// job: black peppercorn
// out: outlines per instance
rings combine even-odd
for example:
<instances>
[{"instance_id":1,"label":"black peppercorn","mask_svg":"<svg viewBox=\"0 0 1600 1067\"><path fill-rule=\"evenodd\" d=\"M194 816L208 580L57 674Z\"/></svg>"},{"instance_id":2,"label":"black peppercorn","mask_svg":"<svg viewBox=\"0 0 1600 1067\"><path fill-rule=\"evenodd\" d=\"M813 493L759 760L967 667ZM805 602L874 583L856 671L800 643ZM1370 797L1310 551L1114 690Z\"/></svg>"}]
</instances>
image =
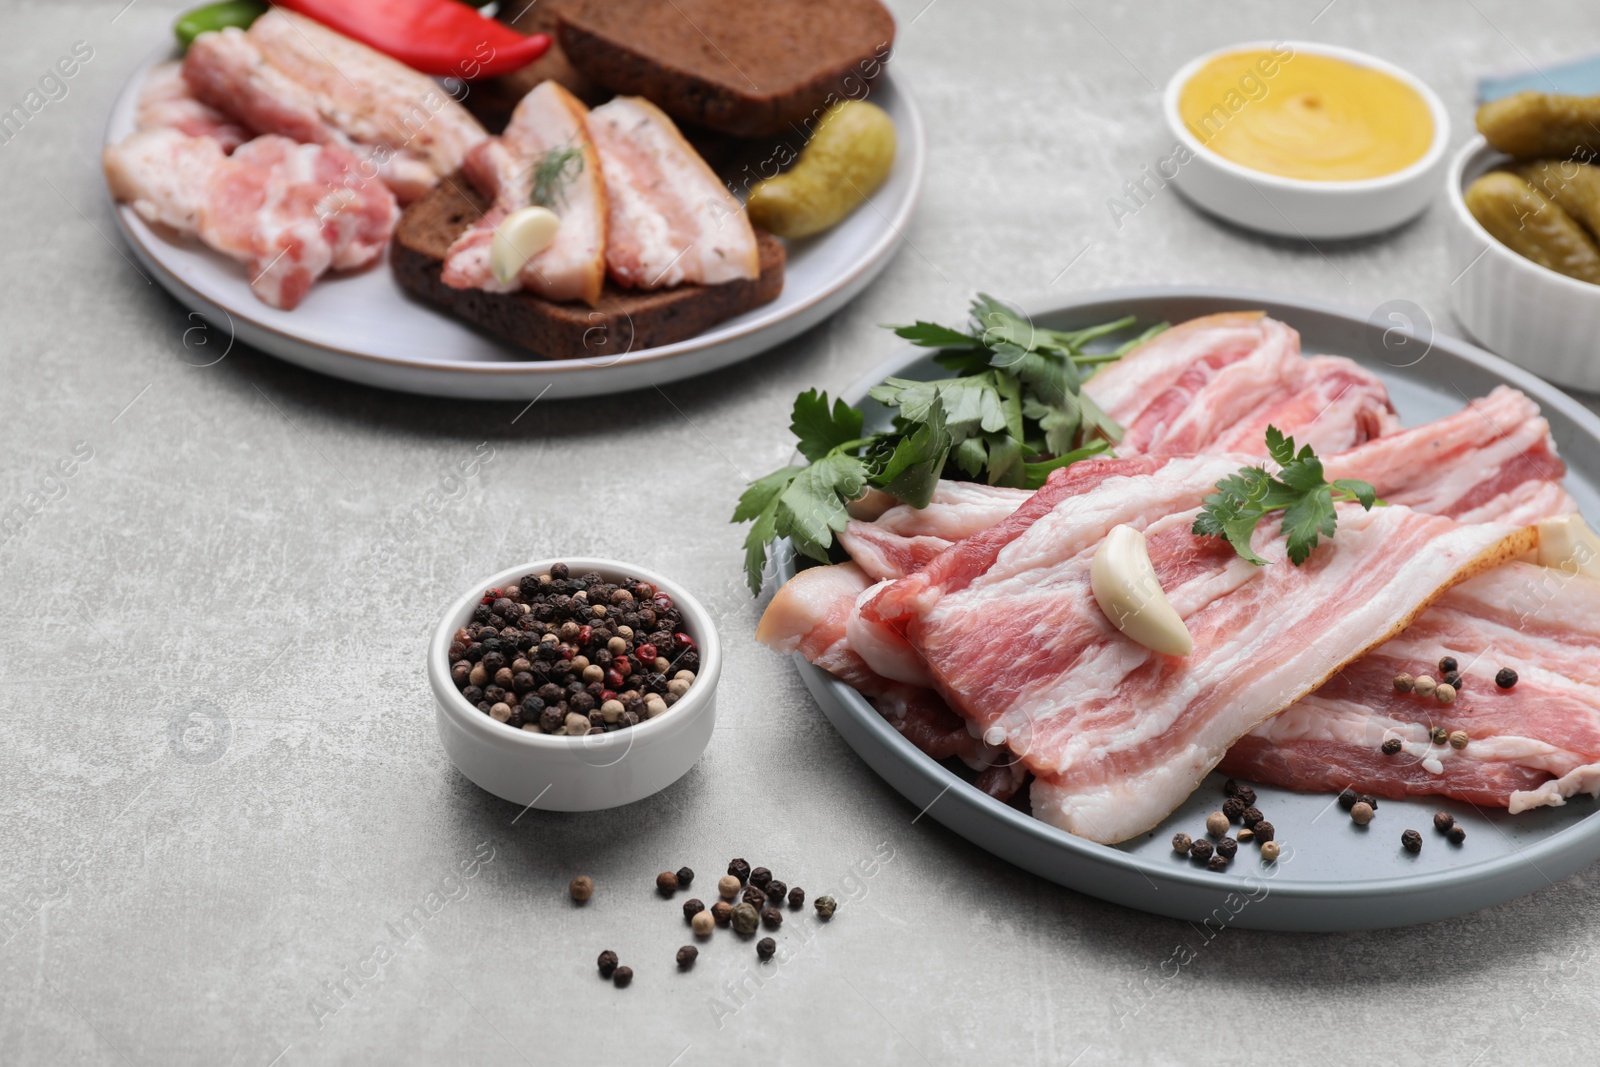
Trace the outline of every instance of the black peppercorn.
<instances>
[{"instance_id":1,"label":"black peppercorn","mask_svg":"<svg viewBox=\"0 0 1600 1067\"><path fill-rule=\"evenodd\" d=\"M1239 785L1234 795L1238 797L1247 808L1255 806L1257 798L1255 790L1251 787L1247 785Z\"/></svg>"},{"instance_id":2,"label":"black peppercorn","mask_svg":"<svg viewBox=\"0 0 1600 1067\"><path fill-rule=\"evenodd\" d=\"M752 883L744 888L741 898L743 902L759 908L765 904L767 899L766 894L758 887Z\"/></svg>"},{"instance_id":3,"label":"black peppercorn","mask_svg":"<svg viewBox=\"0 0 1600 1067\"><path fill-rule=\"evenodd\" d=\"M1192 859L1203 862L1209 859L1213 852L1213 847L1210 841L1202 838L1191 841L1189 852Z\"/></svg>"},{"instance_id":4,"label":"black peppercorn","mask_svg":"<svg viewBox=\"0 0 1600 1067\"><path fill-rule=\"evenodd\" d=\"M1406 829L1401 836L1401 843L1405 850L1413 854L1421 852L1422 840L1420 833L1413 829Z\"/></svg>"},{"instance_id":5,"label":"black peppercorn","mask_svg":"<svg viewBox=\"0 0 1600 1067\"><path fill-rule=\"evenodd\" d=\"M1271 823L1263 820L1252 826L1254 838L1258 843L1265 843L1274 840L1275 829Z\"/></svg>"},{"instance_id":6,"label":"black peppercorn","mask_svg":"<svg viewBox=\"0 0 1600 1067\"><path fill-rule=\"evenodd\" d=\"M1401 739L1392 737L1385 740L1380 748L1384 755L1394 755L1400 752L1403 746Z\"/></svg>"},{"instance_id":7,"label":"black peppercorn","mask_svg":"<svg viewBox=\"0 0 1600 1067\"><path fill-rule=\"evenodd\" d=\"M482 687L468 685L462 692L463 697L475 706L486 698Z\"/></svg>"},{"instance_id":8,"label":"black peppercorn","mask_svg":"<svg viewBox=\"0 0 1600 1067\"><path fill-rule=\"evenodd\" d=\"M1369 794L1362 793L1357 796L1357 801L1361 803L1365 803L1375 811L1379 806L1377 798Z\"/></svg>"},{"instance_id":9,"label":"black peppercorn","mask_svg":"<svg viewBox=\"0 0 1600 1067\"><path fill-rule=\"evenodd\" d=\"M776 949L776 944L773 938L769 937L764 937L757 942L756 951L759 959L764 962L769 960L774 956Z\"/></svg>"},{"instance_id":10,"label":"black peppercorn","mask_svg":"<svg viewBox=\"0 0 1600 1067\"><path fill-rule=\"evenodd\" d=\"M1207 862L1208 869L1214 872L1222 872L1228 867L1229 863L1228 858L1220 853L1216 853L1211 856Z\"/></svg>"},{"instance_id":11,"label":"black peppercorn","mask_svg":"<svg viewBox=\"0 0 1600 1067\"><path fill-rule=\"evenodd\" d=\"M1264 818L1263 814L1258 808L1252 807L1247 807L1241 814L1241 821L1244 826L1249 827L1253 827Z\"/></svg>"},{"instance_id":12,"label":"black peppercorn","mask_svg":"<svg viewBox=\"0 0 1600 1067\"><path fill-rule=\"evenodd\" d=\"M705 910L705 906L703 902L696 898L692 898L683 903L682 910L686 921L692 920L695 915Z\"/></svg>"},{"instance_id":13,"label":"black peppercorn","mask_svg":"<svg viewBox=\"0 0 1600 1067\"><path fill-rule=\"evenodd\" d=\"M781 903L788 893L788 888L786 884L776 879L771 879L763 890L769 899L776 904Z\"/></svg>"},{"instance_id":14,"label":"black peppercorn","mask_svg":"<svg viewBox=\"0 0 1600 1067\"><path fill-rule=\"evenodd\" d=\"M805 892L801 887L796 886L789 889L787 896L788 903L791 909L798 909L803 906L805 899Z\"/></svg>"},{"instance_id":15,"label":"black peppercorn","mask_svg":"<svg viewBox=\"0 0 1600 1067\"><path fill-rule=\"evenodd\" d=\"M1345 788L1338 794L1338 801L1339 805L1343 810L1348 811L1354 806L1358 799L1358 795L1351 789Z\"/></svg>"},{"instance_id":16,"label":"black peppercorn","mask_svg":"<svg viewBox=\"0 0 1600 1067\"><path fill-rule=\"evenodd\" d=\"M1448 655L1441 658L1438 662L1438 669L1443 673L1447 673L1457 671L1459 667L1458 661L1453 657Z\"/></svg>"},{"instance_id":17,"label":"black peppercorn","mask_svg":"<svg viewBox=\"0 0 1600 1067\"><path fill-rule=\"evenodd\" d=\"M1433 824L1436 830L1441 833L1446 833L1455 823L1455 819L1450 813L1442 811L1437 811L1433 817Z\"/></svg>"},{"instance_id":18,"label":"black peppercorn","mask_svg":"<svg viewBox=\"0 0 1600 1067\"><path fill-rule=\"evenodd\" d=\"M768 883L772 880L772 874L769 869L762 867L756 867L750 873L748 880L751 884L764 889Z\"/></svg>"},{"instance_id":19,"label":"black peppercorn","mask_svg":"<svg viewBox=\"0 0 1600 1067\"><path fill-rule=\"evenodd\" d=\"M1235 839L1224 837L1216 841L1215 846L1216 853L1230 860L1235 856L1239 845Z\"/></svg>"},{"instance_id":20,"label":"black peppercorn","mask_svg":"<svg viewBox=\"0 0 1600 1067\"><path fill-rule=\"evenodd\" d=\"M565 563L557 562L551 566L549 573L553 579L564 580L568 578L570 573L569 567Z\"/></svg>"},{"instance_id":21,"label":"black peppercorn","mask_svg":"<svg viewBox=\"0 0 1600 1067\"><path fill-rule=\"evenodd\" d=\"M679 969L684 970L691 968L694 964L698 955L698 949L690 944L679 948L676 954L676 961Z\"/></svg>"},{"instance_id":22,"label":"black peppercorn","mask_svg":"<svg viewBox=\"0 0 1600 1067\"><path fill-rule=\"evenodd\" d=\"M774 907L768 907L760 910L760 918L763 924L769 929L777 929L783 923L783 915L781 911Z\"/></svg>"},{"instance_id":23,"label":"black peppercorn","mask_svg":"<svg viewBox=\"0 0 1600 1067\"><path fill-rule=\"evenodd\" d=\"M1462 675L1456 671L1449 671L1444 674L1442 678L1443 682L1450 685L1459 691L1463 686L1463 682Z\"/></svg>"},{"instance_id":24,"label":"black peppercorn","mask_svg":"<svg viewBox=\"0 0 1600 1067\"><path fill-rule=\"evenodd\" d=\"M1500 668L1496 674L1495 679L1496 684L1499 688L1508 690L1514 687L1517 683L1518 679L1518 675L1516 671L1510 668Z\"/></svg>"},{"instance_id":25,"label":"black peppercorn","mask_svg":"<svg viewBox=\"0 0 1600 1067\"><path fill-rule=\"evenodd\" d=\"M630 984L633 976L633 972L631 968L626 966L619 966L612 975L614 985L619 988L624 988Z\"/></svg>"},{"instance_id":26,"label":"black peppercorn","mask_svg":"<svg viewBox=\"0 0 1600 1067\"><path fill-rule=\"evenodd\" d=\"M1224 782L1223 791L1225 795L1231 797L1236 795L1239 785L1235 779L1229 778Z\"/></svg>"},{"instance_id":27,"label":"black peppercorn","mask_svg":"<svg viewBox=\"0 0 1600 1067\"><path fill-rule=\"evenodd\" d=\"M598 957L598 967L601 977L610 978L618 965L618 956L614 951L606 950L600 953Z\"/></svg>"},{"instance_id":28,"label":"black peppercorn","mask_svg":"<svg viewBox=\"0 0 1600 1067\"><path fill-rule=\"evenodd\" d=\"M546 707L539 713L539 724L542 730L547 733L554 733L564 725L565 717L564 713L557 707Z\"/></svg>"},{"instance_id":29,"label":"black peppercorn","mask_svg":"<svg viewBox=\"0 0 1600 1067\"><path fill-rule=\"evenodd\" d=\"M734 859L730 861L727 869L727 873L734 876L739 879L741 883L749 882L751 874L751 869L749 864L743 859Z\"/></svg>"},{"instance_id":30,"label":"black peppercorn","mask_svg":"<svg viewBox=\"0 0 1600 1067\"><path fill-rule=\"evenodd\" d=\"M1453 844L1459 845L1464 842L1466 835L1464 829L1459 825L1452 825L1447 832L1447 839Z\"/></svg>"},{"instance_id":31,"label":"black peppercorn","mask_svg":"<svg viewBox=\"0 0 1600 1067\"><path fill-rule=\"evenodd\" d=\"M680 868L676 873L677 882L680 887L685 888L691 884L694 878L694 871L686 866Z\"/></svg>"},{"instance_id":32,"label":"black peppercorn","mask_svg":"<svg viewBox=\"0 0 1600 1067\"><path fill-rule=\"evenodd\" d=\"M1230 796L1222 805L1221 810L1224 816L1230 821L1237 821L1241 816L1246 808L1245 803L1236 796Z\"/></svg>"}]
</instances>

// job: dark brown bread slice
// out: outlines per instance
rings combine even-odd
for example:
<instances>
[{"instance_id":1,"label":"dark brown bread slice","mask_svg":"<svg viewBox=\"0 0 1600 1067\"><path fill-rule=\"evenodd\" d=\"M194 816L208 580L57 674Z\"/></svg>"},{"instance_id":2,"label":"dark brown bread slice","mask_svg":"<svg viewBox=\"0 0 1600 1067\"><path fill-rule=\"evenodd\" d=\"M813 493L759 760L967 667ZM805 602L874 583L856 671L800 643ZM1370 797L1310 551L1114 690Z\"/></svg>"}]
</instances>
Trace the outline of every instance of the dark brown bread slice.
<instances>
[{"instance_id":1,"label":"dark brown bread slice","mask_svg":"<svg viewBox=\"0 0 1600 1067\"><path fill-rule=\"evenodd\" d=\"M616 92L646 97L676 119L737 136L772 136L798 125L813 127L822 110L837 99L861 97L888 59L895 33L894 19L878 0L572 0L560 11L559 42L570 64L587 78Z\"/></svg>"},{"instance_id":2,"label":"dark brown bread slice","mask_svg":"<svg viewBox=\"0 0 1600 1067\"><path fill-rule=\"evenodd\" d=\"M731 317L776 299L783 287L785 250L776 238L757 230L761 270L758 279L708 286L686 285L646 292L624 289L607 280L596 308L580 303L557 303L523 292L504 294L450 288L441 281L443 260L454 239L480 216L489 203L458 173L409 206L402 214L392 242L391 259L397 281L409 293L452 312L493 335L549 359L584 359L604 364L627 353L688 339Z\"/></svg>"}]
</instances>

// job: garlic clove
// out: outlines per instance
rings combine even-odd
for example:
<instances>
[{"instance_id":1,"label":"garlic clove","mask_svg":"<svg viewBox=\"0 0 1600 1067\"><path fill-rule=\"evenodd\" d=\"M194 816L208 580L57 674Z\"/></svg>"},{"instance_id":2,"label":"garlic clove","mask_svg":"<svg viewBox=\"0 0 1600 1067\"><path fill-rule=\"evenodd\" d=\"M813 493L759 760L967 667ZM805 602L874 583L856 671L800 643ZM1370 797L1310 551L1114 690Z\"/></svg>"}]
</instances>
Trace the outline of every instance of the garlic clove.
<instances>
[{"instance_id":1,"label":"garlic clove","mask_svg":"<svg viewBox=\"0 0 1600 1067\"><path fill-rule=\"evenodd\" d=\"M1600 539L1579 514L1571 514L1541 521L1537 525L1538 536L1537 561L1539 565L1560 569L1571 575L1600 578Z\"/></svg>"},{"instance_id":2,"label":"garlic clove","mask_svg":"<svg viewBox=\"0 0 1600 1067\"><path fill-rule=\"evenodd\" d=\"M527 262L554 242L560 221L559 216L547 208L538 206L529 206L512 213L495 228L490 249L490 267L495 279L504 285L513 282Z\"/></svg>"},{"instance_id":3,"label":"garlic clove","mask_svg":"<svg viewBox=\"0 0 1600 1067\"><path fill-rule=\"evenodd\" d=\"M1103 613L1127 637L1153 650L1167 655L1184 656L1193 651L1192 639L1183 620L1169 602L1157 578L1150 560L1144 534L1130 526L1121 524L1112 529L1097 548L1090 567L1091 589Z\"/></svg>"}]
</instances>

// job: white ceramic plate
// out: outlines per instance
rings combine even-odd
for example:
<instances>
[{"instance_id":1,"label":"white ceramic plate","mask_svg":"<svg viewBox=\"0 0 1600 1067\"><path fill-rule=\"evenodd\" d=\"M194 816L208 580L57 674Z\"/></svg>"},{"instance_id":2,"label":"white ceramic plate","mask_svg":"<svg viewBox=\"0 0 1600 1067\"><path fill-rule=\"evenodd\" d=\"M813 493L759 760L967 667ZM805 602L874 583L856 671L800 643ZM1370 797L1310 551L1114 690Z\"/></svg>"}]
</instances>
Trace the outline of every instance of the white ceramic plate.
<instances>
[{"instance_id":1,"label":"white ceramic plate","mask_svg":"<svg viewBox=\"0 0 1600 1067\"><path fill-rule=\"evenodd\" d=\"M257 348L314 370L369 385L428 395L483 399L518 399L575 397L647 387L715 370L769 349L820 323L867 287L899 249L919 195L927 154L921 118L909 96L885 73L868 98L886 110L896 125L899 147L891 176L868 204L822 236L790 243L784 290L778 299L679 343L585 360L540 361L402 293L385 260L368 271L320 280L303 303L291 312L270 308L253 295L240 265L201 246L146 223L130 207L113 205L118 226L141 263L178 301ZM105 140L112 144L132 132L138 91L150 67L176 55L161 47L134 72L114 105Z\"/></svg>"},{"instance_id":2,"label":"white ceramic plate","mask_svg":"<svg viewBox=\"0 0 1600 1067\"><path fill-rule=\"evenodd\" d=\"M916 807L977 845L1043 877L1100 898L1218 928L1228 926L1313 931L1383 927L1436 919L1481 908L1548 886L1600 858L1600 820L1590 797L1514 816L1439 798L1383 799L1369 828L1357 828L1329 795L1300 794L1257 785L1258 806L1274 825L1285 854L1275 866L1262 863L1255 847L1244 848L1226 873L1210 872L1175 854L1168 843L1175 832L1203 833L1205 815L1221 806L1221 775L1214 774L1159 829L1113 848L1070 835L982 793L953 771L918 752L846 684L797 657L802 677L833 725L863 759ZM1039 325L1070 330L1132 314L1145 326L1228 310L1260 309L1301 331L1304 352L1350 356L1382 376L1404 424L1413 426L1453 413L1502 382L1523 390L1540 405L1569 469L1566 484L1590 519L1600 515L1600 419L1554 387L1472 345L1446 337L1399 335L1382 308L1368 316L1312 302L1227 290L1148 289L1099 292L1031 316ZM942 374L925 350L907 347L841 394L883 423L886 411L866 398L867 389L890 375L927 379ZM1462 848L1451 847L1431 827L1431 814L1440 809L1452 812L1469 834ZM1400 833L1409 827L1422 833L1425 847L1417 856L1401 849ZM778 553L780 582L793 575L793 554L784 546Z\"/></svg>"}]
</instances>

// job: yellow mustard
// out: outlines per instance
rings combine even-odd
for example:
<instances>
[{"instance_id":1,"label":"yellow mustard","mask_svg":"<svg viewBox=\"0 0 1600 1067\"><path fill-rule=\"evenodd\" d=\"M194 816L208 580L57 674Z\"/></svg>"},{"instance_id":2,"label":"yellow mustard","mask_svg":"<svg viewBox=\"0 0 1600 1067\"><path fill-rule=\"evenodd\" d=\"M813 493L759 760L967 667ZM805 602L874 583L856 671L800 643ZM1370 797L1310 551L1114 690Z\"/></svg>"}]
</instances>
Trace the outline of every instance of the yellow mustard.
<instances>
[{"instance_id":1,"label":"yellow mustard","mask_svg":"<svg viewBox=\"0 0 1600 1067\"><path fill-rule=\"evenodd\" d=\"M1425 156L1434 138L1434 123L1426 100L1408 84L1387 73L1330 56L1296 51L1281 43L1268 50L1228 53L1206 63L1184 84L1179 97L1179 114L1192 135L1209 149L1242 166L1278 176L1315 181L1348 181L1375 178L1401 171Z\"/></svg>"}]
</instances>

